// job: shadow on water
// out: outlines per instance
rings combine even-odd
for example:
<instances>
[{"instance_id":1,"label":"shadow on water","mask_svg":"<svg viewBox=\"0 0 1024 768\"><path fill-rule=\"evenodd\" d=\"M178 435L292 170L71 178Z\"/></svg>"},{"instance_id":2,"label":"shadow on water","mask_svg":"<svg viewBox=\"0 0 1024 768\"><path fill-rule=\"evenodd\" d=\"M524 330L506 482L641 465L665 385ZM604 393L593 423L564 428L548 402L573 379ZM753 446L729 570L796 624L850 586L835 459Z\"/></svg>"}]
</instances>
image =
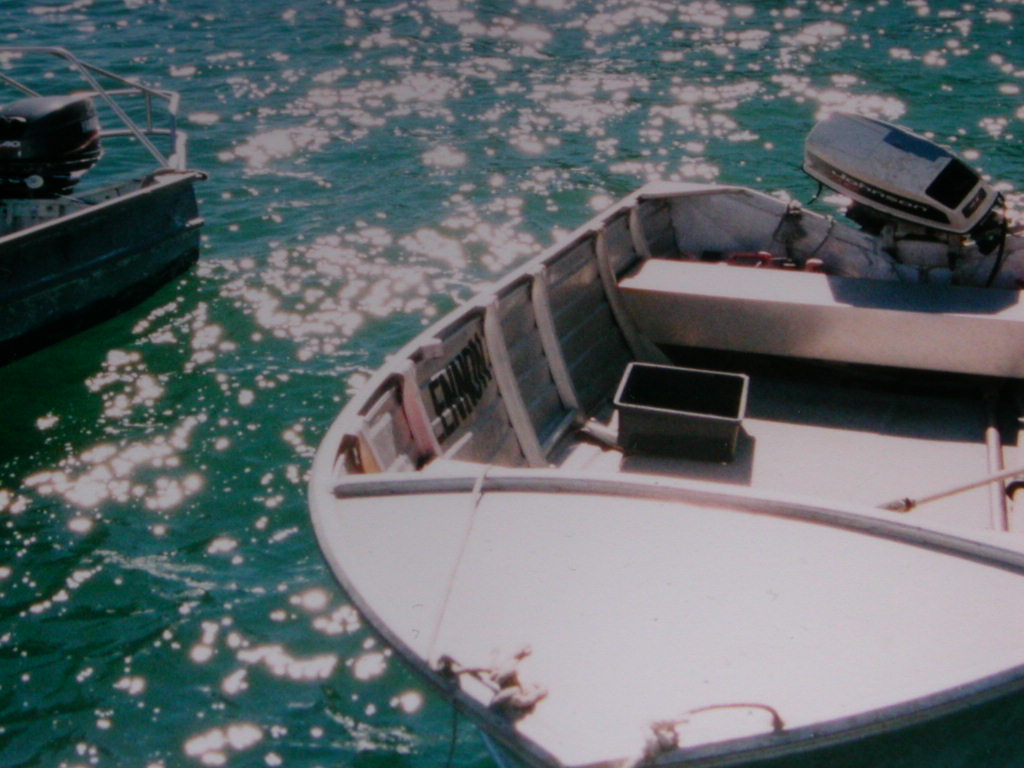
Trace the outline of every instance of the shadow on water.
<instances>
[{"instance_id":1,"label":"shadow on water","mask_svg":"<svg viewBox=\"0 0 1024 768\"><path fill-rule=\"evenodd\" d=\"M3 406L0 410L0 465L15 463L21 458L34 465L46 464L66 452L68 445L80 443L101 431L103 404L101 397L89 396L89 380L101 371L112 350L131 350L138 345L138 336L133 329L134 324L173 301L188 286L188 277L184 276L160 288L143 300L65 338L51 342L0 367L0 389L3 393ZM180 367L173 350L168 349L170 359L163 364L168 371Z\"/></svg>"}]
</instances>

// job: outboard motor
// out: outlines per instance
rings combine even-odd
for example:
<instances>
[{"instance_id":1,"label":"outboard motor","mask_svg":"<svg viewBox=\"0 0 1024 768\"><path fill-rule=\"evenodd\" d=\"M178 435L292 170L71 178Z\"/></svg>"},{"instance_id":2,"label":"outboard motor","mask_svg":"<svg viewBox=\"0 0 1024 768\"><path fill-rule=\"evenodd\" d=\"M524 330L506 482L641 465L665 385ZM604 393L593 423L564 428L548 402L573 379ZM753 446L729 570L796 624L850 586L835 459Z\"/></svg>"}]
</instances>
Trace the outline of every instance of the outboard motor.
<instances>
[{"instance_id":1,"label":"outboard motor","mask_svg":"<svg viewBox=\"0 0 1024 768\"><path fill-rule=\"evenodd\" d=\"M97 162L101 155L99 120L92 100L88 95L77 95L28 97L0 106L0 198L49 198L68 194L83 175Z\"/></svg>"},{"instance_id":2,"label":"outboard motor","mask_svg":"<svg viewBox=\"0 0 1024 768\"><path fill-rule=\"evenodd\" d=\"M989 253L1002 243L1005 232L1001 195L953 153L922 136L890 123L854 114L836 112L821 121L812 129L805 142L804 170L815 179L855 201L846 214L869 231L877 235L887 228L912 237L949 241L951 236L971 236L982 253Z\"/></svg>"}]
</instances>

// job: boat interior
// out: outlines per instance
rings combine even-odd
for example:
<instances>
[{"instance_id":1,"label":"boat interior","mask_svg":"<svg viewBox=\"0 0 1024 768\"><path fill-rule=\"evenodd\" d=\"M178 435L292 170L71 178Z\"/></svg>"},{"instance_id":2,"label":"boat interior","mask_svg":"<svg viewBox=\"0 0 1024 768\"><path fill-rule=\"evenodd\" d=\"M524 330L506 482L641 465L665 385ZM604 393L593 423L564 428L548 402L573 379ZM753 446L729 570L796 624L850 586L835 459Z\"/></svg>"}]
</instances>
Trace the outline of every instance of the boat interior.
<instances>
[{"instance_id":1,"label":"boat interior","mask_svg":"<svg viewBox=\"0 0 1024 768\"><path fill-rule=\"evenodd\" d=\"M649 185L621 202L439 322L404 348L346 408L335 429L334 483L351 474L411 472L468 474L490 465L681 478L875 507L964 485L963 491L917 505L907 514L946 524L1004 530L1013 528L1013 478L984 480L1020 463L1021 378L1024 374L1024 315L1018 291L902 281L876 238L837 220L762 193L733 186Z\"/></svg>"}]
</instances>

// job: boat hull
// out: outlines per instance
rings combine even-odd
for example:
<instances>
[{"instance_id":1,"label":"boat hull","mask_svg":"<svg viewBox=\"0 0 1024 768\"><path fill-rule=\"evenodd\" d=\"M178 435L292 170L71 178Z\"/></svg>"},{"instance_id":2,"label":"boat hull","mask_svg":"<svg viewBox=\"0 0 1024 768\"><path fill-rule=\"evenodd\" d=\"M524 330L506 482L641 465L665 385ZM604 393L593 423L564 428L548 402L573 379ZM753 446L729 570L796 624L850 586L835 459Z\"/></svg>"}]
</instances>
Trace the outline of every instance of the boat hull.
<instances>
[{"instance_id":1,"label":"boat hull","mask_svg":"<svg viewBox=\"0 0 1024 768\"><path fill-rule=\"evenodd\" d=\"M930 720L859 738L831 744L807 744L805 749L773 756L734 756L728 759L713 756L693 757L685 762L658 763L666 767L691 768L723 768L727 766L749 768L936 768L973 768L980 765L1007 766L1020 764L1024 759L1024 748L1019 735L1019 724L1024 718L1024 693L1016 691L987 702ZM520 757L485 733L482 737L499 768L525 768L536 764Z\"/></svg>"},{"instance_id":2,"label":"boat hull","mask_svg":"<svg viewBox=\"0 0 1024 768\"><path fill-rule=\"evenodd\" d=\"M979 705L922 723L838 744L809 746L807 750L771 757L748 757L724 761L719 758L695 758L683 763L663 763L665 767L714 768L729 766L748 768L936 768L973 768L980 765L1018 766L1024 759L1024 752L1019 735L1019 724L1024 716L1024 693L1016 692ZM532 765L484 734L484 739L499 768L525 768Z\"/></svg>"},{"instance_id":3,"label":"boat hull","mask_svg":"<svg viewBox=\"0 0 1024 768\"><path fill-rule=\"evenodd\" d=\"M193 172L169 172L156 176L151 183L130 193L0 238L0 363L4 363L79 332L136 304L198 259L200 219L193 184L202 176Z\"/></svg>"}]
</instances>

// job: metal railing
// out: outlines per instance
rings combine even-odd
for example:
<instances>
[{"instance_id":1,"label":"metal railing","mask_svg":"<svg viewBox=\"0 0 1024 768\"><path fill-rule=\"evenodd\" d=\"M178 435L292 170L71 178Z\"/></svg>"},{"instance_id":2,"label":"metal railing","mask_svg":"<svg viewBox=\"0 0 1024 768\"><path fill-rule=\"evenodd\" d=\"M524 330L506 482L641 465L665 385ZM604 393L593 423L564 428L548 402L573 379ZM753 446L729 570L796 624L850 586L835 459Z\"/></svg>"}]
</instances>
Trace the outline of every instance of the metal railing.
<instances>
[{"instance_id":1,"label":"metal railing","mask_svg":"<svg viewBox=\"0 0 1024 768\"><path fill-rule=\"evenodd\" d=\"M177 127L179 96L176 92L147 86L103 68L84 62L65 49L60 47L0 46L0 59L39 54L50 55L63 60L76 72L89 87L87 95L101 99L121 122L121 126L101 129L101 137L132 137L139 141L162 167L177 170L185 170L187 165L186 134ZM38 96L42 94L17 78L0 70L0 81L28 96ZM142 126L131 117L121 103L134 98L142 98L145 116ZM170 156L160 150L150 137L167 137L171 150ZM157 126L155 104L163 103L167 123L165 127ZM117 87L106 88L100 83L100 78L111 80Z\"/></svg>"}]
</instances>

